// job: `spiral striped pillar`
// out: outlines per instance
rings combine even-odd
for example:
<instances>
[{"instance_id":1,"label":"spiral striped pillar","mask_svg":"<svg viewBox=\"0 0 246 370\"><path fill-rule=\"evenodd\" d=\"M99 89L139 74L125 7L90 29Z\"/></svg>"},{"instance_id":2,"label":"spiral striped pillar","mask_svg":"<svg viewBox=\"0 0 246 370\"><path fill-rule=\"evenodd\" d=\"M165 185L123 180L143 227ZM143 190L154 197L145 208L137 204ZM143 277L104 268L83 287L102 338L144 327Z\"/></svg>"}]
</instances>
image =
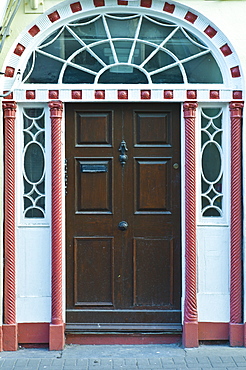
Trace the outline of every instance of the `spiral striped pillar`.
<instances>
[{"instance_id":1,"label":"spiral striped pillar","mask_svg":"<svg viewBox=\"0 0 246 370\"><path fill-rule=\"evenodd\" d=\"M16 277L15 248L15 132L16 110L17 106L15 102L11 101L3 103L4 127L5 160L5 171L4 212L4 252L5 256L4 277L4 314L3 337L3 349L9 351L17 350L18 345L17 336L16 311Z\"/></svg>"},{"instance_id":2,"label":"spiral striped pillar","mask_svg":"<svg viewBox=\"0 0 246 370\"><path fill-rule=\"evenodd\" d=\"M196 256L196 157L195 144L196 140L195 131L195 123L197 103L195 102L185 102L183 106L185 125L185 293L184 312L183 335L183 345L188 348L198 346L198 326L197 303L197 285Z\"/></svg>"},{"instance_id":3,"label":"spiral striped pillar","mask_svg":"<svg viewBox=\"0 0 246 370\"><path fill-rule=\"evenodd\" d=\"M61 126L63 107L62 101L52 101L48 104L50 109L51 127L52 153L52 158L51 162L52 168L52 283L51 281L52 293L51 303L52 309L52 317L50 326L49 345L50 350L59 350L63 348L64 344L64 326L62 312L62 155L61 132Z\"/></svg>"},{"instance_id":4,"label":"spiral striped pillar","mask_svg":"<svg viewBox=\"0 0 246 370\"><path fill-rule=\"evenodd\" d=\"M243 103L241 102L231 102L230 107L231 133L231 225L230 256L231 260L230 281L230 346L239 346L243 345L243 335L242 312L242 202L241 198L242 194L241 187L241 165L242 167L241 134L242 129L241 127Z\"/></svg>"}]
</instances>

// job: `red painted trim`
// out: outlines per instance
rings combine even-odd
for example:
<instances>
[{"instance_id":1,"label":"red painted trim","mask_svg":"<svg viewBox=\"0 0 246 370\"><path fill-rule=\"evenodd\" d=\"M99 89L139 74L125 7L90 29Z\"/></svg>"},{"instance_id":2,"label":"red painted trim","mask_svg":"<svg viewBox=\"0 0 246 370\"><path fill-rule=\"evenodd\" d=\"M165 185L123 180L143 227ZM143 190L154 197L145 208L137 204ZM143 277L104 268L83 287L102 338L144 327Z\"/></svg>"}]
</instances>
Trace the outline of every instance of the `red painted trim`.
<instances>
[{"instance_id":1,"label":"red painted trim","mask_svg":"<svg viewBox=\"0 0 246 370\"><path fill-rule=\"evenodd\" d=\"M229 323L208 322L199 322L198 325L198 334L199 340L228 340L229 338Z\"/></svg>"},{"instance_id":2,"label":"red painted trim","mask_svg":"<svg viewBox=\"0 0 246 370\"><path fill-rule=\"evenodd\" d=\"M59 328L63 327L62 310L62 161L61 138L61 126L63 107L62 101L51 101L49 104L50 111L51 125L52 151L52 231L52 283L51 281L52 289L52 322L50 326L50 348L57 349L62 349L64 344L64 327L62 332Z\"/></svg>"},{"instance_id":3,"label":"red painted trim","mask_svg":"<svg viewBox=\"0 0 246 370\"><path fill-rule=\"evenodd\" d=\"M3 332L4 336L3 340L4 342L4 350L17 350L16 310L16 283L15 242L15 131L16 109L18 105L13 101L3 103L4 125L5 160L5 186L4 205L5 203L4 218L5 222L4 227L4 239L5 257L4 280L4 328Z\"/></svg>"},{"instance_id":4,"label":"red painted trim","mask_svg":"<svg viewBox=\"0 0 246 370\"><path fill-rule=\"evenodd\" d=\"M78 2L70 4L70 7L73 13L77 12L82 10L82 7L80 2Z\"/></svg>"},{"instance_id":5,"label":"red painted trim","mask_svg":"<svg viewBox=\"0 0 246 370\"><path fill-rule=\"evenodd\" d=\"M229 44L226 44L221 47L220 48L221 51L225 57L231 55L232 53L232 51L228 45Z\"/></svg>"},{"instance_id":6,"label":"red painted trim","mask_svg":"<svg viewBox=\"0 0 246 370\"><path fill-rule=\"evenodd\" d=\"M93 0L94 2L94 6L97 7L105 6L105 4L104 0Z\"/></svg>"},{"instance_id":7,"label":"red painted trim","mask_svg":"<svg viewBox=\"0 0 246 370\"><path fill-rule=\"evenodd\" d=\"M186 96L187 94L187 99L197 99L197 90L187 90Z\"/></svg>"},{"instance_id":8,"label":"red painted trim","mask_svg":"<svg viewBox=\"0 0 246 370\"><path fill-rule=\"evenodd\" d=\"M144 100L148 99L151 99L151 90L141 90L140 95L141 99L146 99Z\"/></svg>"},{"instance_id":9,"label":"red painted trim","mask_svg":"<svg viewBox=\"0 0 246 370\"><path fill-rule=\"evenodd\" d=\"M173 99L173 92L174 94L173 90L164 90L164 99Z\"/></svg>"},{"instance_id":10,"label":"red painted trim","mask_svg":"<svg viewBox=\"0 0 246 370\"><path fill-rule=\"evenodd\" d=\"M18 348L18 330L16 322L15 324L3 325L2 329L3 331L3 350L6 351L16 351Z\"/></svg>"},{"instance_id":11,"label":"red painted trim","mask_svg":"<svg viewBox=\"0 0 246 370\"><path fill-rule=\"evenodd\" d=\"M184 18L186 20L193 24L194 24L198 17L198 16L193 13L189 11L188 11Z\"/></svg>"},{"instance_id":12,"label":"red painted trim","mask_svg":"<svg viewBox=\"0 0 246 370\"><path fill-rule=\"evenodd\" d=\"M234 66L236 67L233 67L230 69L231 71L232 78L236 78L241 76L240 70L239 66Z\"/></svg>"},{"instance_id":13,"label":"red painted trim","mask_svg":"<svg viewBox=\"0 0 246 370\"><path fill-rule=\"evenodd\" d=\"M196 259L196 165L195 134L195 122L197 103L195 102L185 102L183 106L185 125L185 233L186 237L185 244L185 301L184 310L183 343L185 347L194 347L198 346L197 300L196 291L197 293L197 282Z\"/></svg>"},{"instance_id":14,"label":"red painted trim","mask_svg":"<svg viewBox=\"0 0 246 370\"><path fill-rule=\"evenodd\" d=\"M19 323L18 326L18 342L21 344L36 344L43 343L47 344L49 341L49 323Z\"/></svg>"},{"instance_id":15,"label":"red painted trim","mask_svg":"<svg viewBox=\"0 0 246 370\"><path fill-rule=\"evenodd\" d=\"M175 5L174 4L170 4L166 2L165 3L163 8L163 12L164 11L172 14L173 13L175 9Z\"/></svg>"},{"instance_id":16,"label":"red painted trim","mask_svg":"<svg viewBox=\"0 0 246 370\"><path fill-rule=\"evenodd\" d=\"M142 7L151 8L152 4L152 0L141 0L140 3L141 8Z\"/></svg>"},{"instance_id":17,"label":"red painted trim","mask_svg":"<svg viewBox=\"0 0 246 370\"><path fill-rule=\"evenodd\" d=\"M5 77L9 77L12 78L14 76L15 70L13 67L7 66L5 70Z\"/></svg>"},{"instance_id":18,"label":"red painted trim","mask_svg":"<svg viewBox=\"0 0 246 370\"><path fill-rule=\"evenodd\" d=\"M48 15L48 17L52 23L60 19L60 15L59 15L58 11L54 11L54 12Z\"/></svg>"},{"instance_id":19,"label":"red painted trim","mask_svg":"<svg viewBox=\"0 0 246 370\"><path fill-rule=\"evenodd\" d=\"M229 333L230 345L234 347L243 346L244 344L244 324L240 323L241 324L235 323L230 323L229 326Z\"/></svg>"},{"instance_id":20,"label":"red painted trim","mask_svg":"<svg viewBox=\"0 0 246 370\"><path fill-rule=\"evenodd\" d=\"M143 335L139 334L133 335L130 334L124 335L119 334L111 335L106 334L102 335L91 334L85 335L77 335L68 334L66 337L66 344L92 345L116 345L114 344L123 345L160 344L172 344L181 342L181 335Z\"/></svg>"},{"instance_id":21,"label":"red painted trim","mask_svg":"<svg viewBox=\"0 0 246 370\"><path fill-rule=\"evenodd\" d=\"M25 49L25 48L22 44L18 43L14 51L15 54L19 56L21 56L23 53Z\"/></svg>"},{"instance_id":22,"label":"red painted trim","mask_svg":"<svg viewBox=\"0 0 246 370\"><path fill-rule=\"evenodd\" d=\"M234 90L232 96L233 94L233 99L242 99L243 95L241 90Z\"/></svg>"},{"instance_id":23,"label":"red painted trim","mask_svg":"<svg viewBox=\"0 0 246 370\"><path fill-rule=\"evenodd\" d=\"M28 33L29 31L29 33L32 37L36 36L36 33L37 35L40 31L39 27L36 25L35 25L30 29L29 29Z\"/></svg>"},{"instance_id":24,"label":"red painted trim","mask_svg":"<svg viewBox=\"0 0 246 370\"><path fill-rule=\"evenodd\" d=\"M242 222L241 215L242 209L241 198L242 194L241 185L241 159L242 155L241 150L241 130L243 102L232 102L230 105L231 133L231 261L230 284L230 324L242 324L242 263L241 245L242 241ZM230 337L231 345L238 341L238 331L241 331L235 326L230 326Z\"/></svg>"},{"instance_id":25,"label":"red painted trim","mask_svg":"<svg viewBox=\"0 0 246 370\"><path fill-rule=\"evenodd\" d=\"M204 30L204 34L205 33L211 38L213 38L217 33L217 29L216 31L213 27L209 26Z\"/></svg>"},{"instance_id":26,"label":"red painted trim","mask_svg":"<svg viewBox=\"0 0 246 370\"><path fill-rule=\"evenodd\" d=\"M128 99L128 90L118 90L118 99Z\"/></svg>"}]
</instances>

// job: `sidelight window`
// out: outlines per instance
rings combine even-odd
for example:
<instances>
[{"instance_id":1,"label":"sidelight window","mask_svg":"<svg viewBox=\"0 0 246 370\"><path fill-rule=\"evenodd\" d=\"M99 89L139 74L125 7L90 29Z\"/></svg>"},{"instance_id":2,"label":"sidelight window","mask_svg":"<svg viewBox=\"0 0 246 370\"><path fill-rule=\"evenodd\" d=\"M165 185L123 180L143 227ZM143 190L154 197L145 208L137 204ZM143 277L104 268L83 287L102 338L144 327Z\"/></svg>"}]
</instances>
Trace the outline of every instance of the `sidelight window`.
<instances>
[{"instance_id":1,"label":"sidelight window","mask_svg":"<svg viewBox=\"0 0 246 370\"><path fill-rule=\"evenodd\" d=\"M108 14L104 15L98 15L69 23L58 29L37 47L29 59L23 77L24 83L58 83L63 84L84 83L88 84L101 83L157 84L164 83L182 84L187 83L223 83L220 69L209 47L184 27L178 25L168 21L164 21L151 16L132 14Z\"/></svg>"},{"instance_id":2,"label":"sidelight window","mask_svg":"<svg viewBox=\"0 0 246 370\"><path fill-rule=\"evenodd\" d=\"M223 134L224 136L223 127L223 108L203 108L201 111L201 212L203 217L222 217L224 214L223 204L224 190L224 182L223 163L224 159L223 150Z\"/></svg>"},{"instance_id":3,"label":"sidelight window","mask_svg":"<svg viewBox=\"0 0 246 370\"><path fill-rule=\"evenodd\" d=\"M23 113L23 188L23 212L24 218L44 218L46 213L45 204L45 179L46 169L45 146L45 114L43 108L24 108Z\"/></svg>"}]
</instances>

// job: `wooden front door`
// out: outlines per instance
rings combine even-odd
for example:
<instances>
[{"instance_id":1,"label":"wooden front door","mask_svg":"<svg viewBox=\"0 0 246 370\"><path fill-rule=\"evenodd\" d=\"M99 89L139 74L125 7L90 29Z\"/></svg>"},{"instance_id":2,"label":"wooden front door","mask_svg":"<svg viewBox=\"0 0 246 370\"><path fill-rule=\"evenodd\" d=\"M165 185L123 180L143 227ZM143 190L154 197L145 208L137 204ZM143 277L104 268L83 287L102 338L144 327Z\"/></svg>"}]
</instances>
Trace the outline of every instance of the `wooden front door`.
<instances>
[{"instance_id":1,"label":"wooden front door","mask_svg":"<svg viewBox=\"0 0 246 370\"><path fill-rule=\"evenodd\" d=\"M181 322L181 301L180 192L180 104L133 103L75 104L66 104L66 139L67 179L66 215L67 265L67 314L66 321L68 330L97 330L101 331L134 330L151 331L168 329Z\"/></svg>"}]
</instances>

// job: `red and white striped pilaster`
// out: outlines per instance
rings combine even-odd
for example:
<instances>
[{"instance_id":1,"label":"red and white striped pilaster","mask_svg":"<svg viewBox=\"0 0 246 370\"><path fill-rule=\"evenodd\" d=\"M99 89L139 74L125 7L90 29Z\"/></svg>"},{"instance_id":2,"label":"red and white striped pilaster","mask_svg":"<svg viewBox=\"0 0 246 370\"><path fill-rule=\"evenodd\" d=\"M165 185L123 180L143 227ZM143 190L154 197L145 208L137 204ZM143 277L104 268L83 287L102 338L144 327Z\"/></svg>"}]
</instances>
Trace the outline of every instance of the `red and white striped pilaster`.
<instances>
[{"instance_id":1,"label":"red and white striped pilaster","mask_svg":"<svg viewBox=\"0 0 246 370\"><path fill-rule=\"evenodd\" d=\"M230 246L231 244L230 253L231 262L230 269L230 327L229 334L231 346L241 346L244 344L243 337L242 310L242 202L241 195L242 197L241 182L242 152L241 148L242 142L242 126L241 128L242 116L243 102L231 102L230 107L231 133L231 235Z\"/></svg>"},{"instance_id":2,"label":"red and white striped pilaster","mask_svg":"<svg viewBox=\"0 0 246 370\"><path fill-rule=\"evenodd\" d=\"M17 104L13 101L3 103L4 127L5 160L5 178L4 201L4 251L5 255L4 278L4 314L3 337L3 349L7 351L12 351L17 350L18 346L17 334L16 311L16 281L15 244L15 132L16 110Z\"/></svg>"},{"instance_id":3,"label":"red and white striped pilaster","mask_svg":"<svg viewBox=\"0 0 246 370\"><path fill-rule=\"evenodd\" d=\"M196 248L196 155L195 144L196 140L195 131L195 123L197 103L195 102L185 102L183 106L185 125L185 295L184 312L183 335L183 345L186 347L198 347L198 326L197 303L197 287Z\"/></svg>"},{"instance_id":4,"label":"red and white striped pilaster","mask_svg":"<svg viewBox=\"0 0 246 370\"><path fill-rule=\"evenodd\" d=\"M51 125L52 153L52 219L52 297L52 320L50 325L49 344L50 350L61 350L64 346L65 342L64 333L64 324L62 314L62 163L61 128L63 105L61 101L51 101L49 104L50 111Z\"/></svg>"}]
</instances>

